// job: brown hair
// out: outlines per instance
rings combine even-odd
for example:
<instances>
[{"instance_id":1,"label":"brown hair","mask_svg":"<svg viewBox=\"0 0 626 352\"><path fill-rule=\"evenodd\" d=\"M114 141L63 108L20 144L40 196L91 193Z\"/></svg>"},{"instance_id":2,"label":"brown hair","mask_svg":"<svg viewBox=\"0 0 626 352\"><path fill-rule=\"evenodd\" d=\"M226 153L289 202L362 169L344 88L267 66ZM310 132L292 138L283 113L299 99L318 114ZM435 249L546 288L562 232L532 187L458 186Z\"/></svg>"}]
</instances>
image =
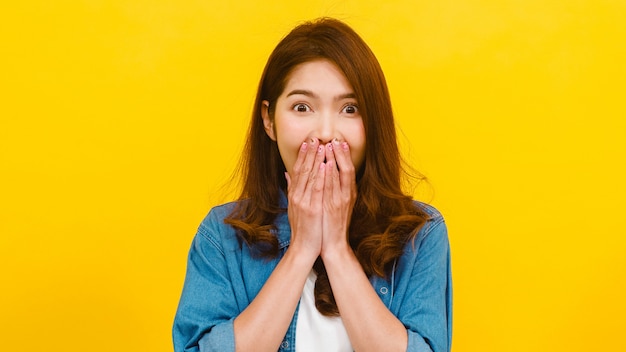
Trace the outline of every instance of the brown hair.
<instances>
[{"instance_id":1,"label":"brown hair","mask_svg":"<svg viewBox=\"0 0 626 352\"><path fill-rule=\"evenodd\" d=\"M261 119L261 108L263 100L269 101L270 117L273 118L273 110L291 72L297 65L315 60L324 59L331 61L341 70L354 89L365 129L366 139L365 159L357 175L358 192L349 228L349 241L366 274L383 277L389 274L395 260L402 254L404 246L417 232L428 216L414 204L411 197L404 194L401 187L402 163L397 143L395 127L390 98L384 75L374 54L356 32L343 22L327 17L300 25L292 30L276 47L269 57L260 81L248 134L239 168L243 182L239 202L225 222L235 228L242 239L262 256L277 257L279 250L278 240L272 232L274 220L278 214L287 210L279 207L280 191L286 191L285 168L276 143L267 136ZM330 316L339 314L322 261L318 258L314 267L318 275L315 287L316 307L322 314Z\"/></svg>"}]
</instances>

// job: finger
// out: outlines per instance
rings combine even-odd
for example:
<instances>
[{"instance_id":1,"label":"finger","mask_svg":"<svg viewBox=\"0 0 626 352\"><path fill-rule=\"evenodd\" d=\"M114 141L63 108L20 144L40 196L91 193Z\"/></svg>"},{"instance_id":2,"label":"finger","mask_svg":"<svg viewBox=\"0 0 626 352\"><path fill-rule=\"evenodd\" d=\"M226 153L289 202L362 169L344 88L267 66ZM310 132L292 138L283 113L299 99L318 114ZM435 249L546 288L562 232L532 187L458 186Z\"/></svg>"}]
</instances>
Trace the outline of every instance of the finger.
<instances>
[{"instance_id":1,"label":"finger","mask_svg":"<svg viewBox=\"0 0 626 352\"><path fill-rule=\"evenodd\" d=\"M316 182L320 174L320 170L323 170L323 167L319 167L324 163L325 153L325 149L323 145L319 145L317 150L313 164L315 166L310 173L304 194L304 197L312 201L311 193L319 190L316 187ZM320 189L320 191L324 189Z\"/></svg>"},{"instance_id":2,"label":"finger","mask_svg":"<svg viewBox=\"0 0 626 352\"><path fill-rule=\"evenodd\" d=\"M349 189L355 182L355 170L354 165L352 161L349 147L347 142L336 142L334 150L335 151L334 155L337 162L337 166L339 170L339 175L340 185L342 189Z\"/></svg>"},{"instance_id":3,"label":"finger","mask_svg":"<svg viewBox=\"0 0 626 352\"><path fill-rule=\"evenodd\" d=\"M330 201L334 195L337 198L339 190L339 173L336 162L334 148L335 144L333 142L326 144L326 163L325 188L325 193Z\"/></svg>"},{"instance_id":4,"label":"finger","mask_svg":"<svg viewBox=\"0 0 626 352\"><path fill-rule=\"evenodd\" d=\"M311 172L312 168L312 162L315 158L315 153L317 149L318 140L312 137L310 140L302 142L296 161L293 166L294 177L294 181L297 182L299 177L303 174L307 175Z\"/></svg>"},{"instance_id":5,"label":"finger","mask_svg":"<svg viewBox=\"0 0 626 352\"><path fill-rule=\"evenodd\" d=\"M294 184L293 189L295 199L300 199L305 192L310 175L314 168L313 164L315 159L318 143L317 139L312 139L302 143L299 153L293 168L293 182Z\"/></svg>"},{"instance_id":6,"label":"finger","mask_svg":"<svg viewBox=\"0 0 626 352\"><path fill-rule=\"evenodd\" d=\"M315 178L313 180L311 190L308 194L310 194L310 202L311 206L321 205L323 198L324 191L325 185L325 179L326 169L328 166L325 162L320 162L317 167L318 171Z\"/></svg>"},{"instance_id":7,"label":"finger","mask_svg":"<svg viewBox=\"0 0 626 352\"><path fill-rule=\"evenodd\" d=\"M300 171L305 158L307 153L308 144L306 141L301 144L298 154L297 158L292 169L293 174L294 178L297 178L297 175Z\"/></svg>"},{"instance_id":8,"label":"finger","mask_svg":"<svg viewBox=\"0 0 626 352\"><path fill-rule=\"evenodd\" d=\"M303 178L303 181L307 182L309 177L310 177L311 173L316 172L316 168L314 166L315 160L318 153L319 141L315 138L311 138L303 161L300 169L299 176Z\"/></svg>"},{"instance_id":9,"label":"finger","mask_svg":"<svg viewBox=\"0 0 626 352\"><path fill-rule=\"evenodd\" d=\"M292 175L288 175L287 182L288 180L288 194L291 199L300 199L302 191L299 191L297 185L298 185L299 175L301 173L302 165L307 154L307 151L309 147L308 143L306 141L301 144L296 161L291 171ZM291 181L293 177L293 182Z\"/></svg>"}]
</instances>

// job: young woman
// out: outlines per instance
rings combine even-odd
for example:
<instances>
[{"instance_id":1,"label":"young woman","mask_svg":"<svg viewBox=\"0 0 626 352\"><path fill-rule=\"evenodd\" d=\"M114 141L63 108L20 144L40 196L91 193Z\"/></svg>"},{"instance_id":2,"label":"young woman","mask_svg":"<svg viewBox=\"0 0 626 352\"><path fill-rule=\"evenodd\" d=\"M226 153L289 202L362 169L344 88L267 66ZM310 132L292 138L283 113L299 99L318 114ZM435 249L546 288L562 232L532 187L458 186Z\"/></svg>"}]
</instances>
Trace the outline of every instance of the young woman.
<instances>
[{"instance_id":1,"label":"young woman","mask_svg":"<svg viewBox=\"0 0 626 352\"><path fill-rule=\"evenodd\" d=\"M451 284L449 247L446 228L442 216L432 207L413 200L401 190L402 170L390 100L383 73L375 57L363 40L347 25L334 19L320 19L297 27L279 43L269 58L261 79L241 166L243 189L238 201L213 208L200 226L189 253L187 274L173 329L175 351L449 351L451 342Z\"/></svg>"}]
</instances>

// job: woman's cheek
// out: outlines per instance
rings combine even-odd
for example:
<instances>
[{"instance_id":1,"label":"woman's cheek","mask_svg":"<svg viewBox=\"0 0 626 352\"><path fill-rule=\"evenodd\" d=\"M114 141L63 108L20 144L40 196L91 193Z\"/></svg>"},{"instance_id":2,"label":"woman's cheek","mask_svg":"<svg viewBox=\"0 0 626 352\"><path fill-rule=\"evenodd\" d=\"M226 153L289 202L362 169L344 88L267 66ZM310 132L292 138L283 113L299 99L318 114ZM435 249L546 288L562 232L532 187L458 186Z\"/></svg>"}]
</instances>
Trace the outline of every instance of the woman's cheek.
<instances>
[{"instance_id":1,"label":"woman's cheek","mask_svg":"<svg viewBox=\"0 0 626 352\"><path fill-rule=\"evenodd\" d=\"M283 144L279 143L278 147L281 158L286 169L291 175L293 175L292 170L299 153L300 144L296 147L281 145Z\"/></svg>"},{"instance_id":2,"label":"woman's cheek","mask_svg":"<svg viewBox=\"0 0 626 352\"><path fill-rule=\"evenodd\" d=\"M365 157L365 145L358 144L356 145L352 144L354 145L350 145L350 150L351 160L355 168L355 170L358 170L362 165L364 161Z\"/></svg>"}]
</instances>

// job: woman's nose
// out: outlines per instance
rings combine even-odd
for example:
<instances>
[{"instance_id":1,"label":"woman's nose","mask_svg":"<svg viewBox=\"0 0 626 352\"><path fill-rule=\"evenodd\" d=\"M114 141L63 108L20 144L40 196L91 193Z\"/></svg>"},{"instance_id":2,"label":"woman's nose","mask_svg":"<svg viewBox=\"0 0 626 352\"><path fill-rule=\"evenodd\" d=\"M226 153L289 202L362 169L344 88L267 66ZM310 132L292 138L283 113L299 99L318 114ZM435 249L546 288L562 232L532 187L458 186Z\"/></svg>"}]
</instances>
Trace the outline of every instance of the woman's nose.
<instances>
[{"instance_id":1,"label":"woman's nose","mask_svg":"<svg viewBox=\"0 0 626 352\"><path fill-rule=\"evenodd\" d=\"M324 144L331 142L334 138L338 138L335 123L335 118L330 114L324 114L318 121L317 128L316 126L317 131L315 133L320 142Z\"/></svg>"}]
</instances>

